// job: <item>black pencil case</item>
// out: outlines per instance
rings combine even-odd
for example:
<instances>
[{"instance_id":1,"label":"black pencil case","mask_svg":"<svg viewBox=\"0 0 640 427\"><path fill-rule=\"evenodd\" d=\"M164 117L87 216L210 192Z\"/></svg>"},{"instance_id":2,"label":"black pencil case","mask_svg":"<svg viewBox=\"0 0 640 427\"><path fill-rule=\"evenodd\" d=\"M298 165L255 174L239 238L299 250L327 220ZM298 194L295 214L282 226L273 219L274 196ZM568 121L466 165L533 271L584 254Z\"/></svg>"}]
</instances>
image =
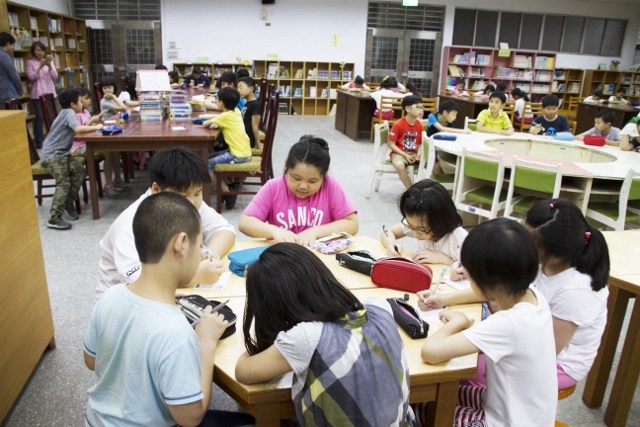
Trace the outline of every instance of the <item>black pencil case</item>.
<instances>
[{"instance_id":1,"label":"black pencil case","mask_svg":"<svg viewBox=\"0 0 640 427\"><path fill-rule=\"evenodd\" d=\"M363 250L361 251L349 251L336 254L336 259L341 266L371 277L371 271L374 264L377 260L370 252Z\"/></svg>"},{"instance_id":2,"label":"black pencil case","mask_svg":"<svg viewBox=\"0 0 640 427\"><path fill-rule=\"evenodd\" d=\"M428 323L424 321L414 306L411 305L401 298L388 298L387 301L390 305L392 309L395 321L400 327L403 330L413 339L426 338L428 333L429 327Z\"/></svg>"},{"instance_id":3,"label":"black pencil case","mask_svg":"<svg viewBox=\"0 0 640 427\"><path fill-rule=\"evenodd\" d=\"M191 325L195 322L200 319L205 308L209 305L213 308L217 306L221 302L214 300L209 300L199 295L191 295L178 299L178 305ZM237 316L227 305L218 310L218 313L222 314L229 324L219 339L223 339L235 333L236 327Z\"/></svg>"}]
</instances>

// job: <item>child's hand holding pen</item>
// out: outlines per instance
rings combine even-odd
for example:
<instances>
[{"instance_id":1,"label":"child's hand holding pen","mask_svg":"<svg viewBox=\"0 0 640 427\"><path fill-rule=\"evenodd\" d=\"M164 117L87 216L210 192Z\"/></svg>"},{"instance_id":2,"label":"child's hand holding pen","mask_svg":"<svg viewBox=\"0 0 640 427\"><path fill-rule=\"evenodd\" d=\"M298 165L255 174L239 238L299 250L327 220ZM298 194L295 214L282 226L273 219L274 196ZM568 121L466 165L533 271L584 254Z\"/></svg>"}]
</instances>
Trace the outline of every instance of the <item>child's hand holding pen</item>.
<instances>
[{"instance_id":1,"label":"child's hand holding pen","mask_svg":"<svg viewBox=\"0 0 640 427\"><path fill-rule=\"evenodd\" d=\"M387 248L387 254L391 256L402 256L402 248L397 245L395 237L392 239L389 232L385 225L383 225L382 228L383 232L387 239L389 241L386 250Z\"/></svg>"},{"instance_id":2,"label":"child's hand holding pen","mask_svg":"<svg viewBox=\"0 0 640 427\"><path fill-rule=\"evenodd\" d=\"M430 290L418 292L418 304L420 309L424 310L444 307L444 302L441 296L437 295L436 293L440 284L448 271L448 267L443 267L443 268L437 280Z\"/></svg>"},{"instance_id":3,"label":"child's hand holding pen","mask_svg":"<svg viewBox=\"0 0 640 427\"><path fill-rule=\"evenodd\" d=\"M457 281L466 279L467 277L464 269L459 261L455 261L451 266L450 279L454 281Z\"/></svg>"}]
</instances>

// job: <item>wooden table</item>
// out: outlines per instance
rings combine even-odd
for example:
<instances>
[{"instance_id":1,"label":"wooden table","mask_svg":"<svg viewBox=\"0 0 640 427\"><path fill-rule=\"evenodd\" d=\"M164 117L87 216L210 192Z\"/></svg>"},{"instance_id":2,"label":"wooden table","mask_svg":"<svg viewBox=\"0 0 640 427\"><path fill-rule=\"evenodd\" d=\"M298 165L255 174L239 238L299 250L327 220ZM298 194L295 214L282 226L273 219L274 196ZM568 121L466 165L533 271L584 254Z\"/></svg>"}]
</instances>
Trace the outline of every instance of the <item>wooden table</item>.
<instances>
[{"instance_id":1,"label":"wooden table","mask_svg":"<svg viewBox=\"0 0 640 427\"><path fill-rule=\"evenodd\" d=\"M592 128L594 124L595 115L600 111L606 109L610 109L614 114L613 126L622 129L626 123L640 112L639 110L631 106L612 103L607 104L579 102L576 117L576 134L582 133Z\"/></svg>"},{"instance_id":2,"label":"wooden table","mask_svg":"<svg viewBox=\"0 0 640 427\"><path fill-rule=\"evenodd\" d=\"M453 128L464 129L465 116L471 119L477 118L480 112L488 108L488 97L477 96L465 97L454 97L446 95L440 95L439 106L443 102L449 100L455 101L458 106L458 110L457 117L453 124Z\"/></svg>"},{"instance_id":3,"label":"wooden table","mask_svg":"<svg viewBox=\"0 0 640 427\"><path fill-rule=\"evenodd\" d=\"M86 163L89 174L90 182L91 206L94 219L100 219L96 180L97 172L95 168L94 157L94 152L153 151L181 146L199 151L205 164L208 164L208 145L214 138L214 131L198 125L192 125L189 120L171 121L166 119L159 122L141 122L139 114L134 113L129 116L130 120L122 126L124 132L114 135L106 136L99 132L89 132L76 135L76 140L86 141ZM210 201L210 184L206 183L203 188L203 199L208 205ZM174 130L173 127L184 127L186 130Z\"/></svg>"},{"instance_id":4,"label":"wooden table","mask_svg":"<svg viewBox=\"0 0 640 427\"><path fill-rule=\"evenodd\" d=\"M598 407L602 405L603 399L626 312L630 298L636 298L627 331L620 359L605 414L604 420L607 426L612 427L625 426L640 373L640 305L637 298L640 294L640 265L637 260L640 249L640 231L617 231L604 233L609 247L611 266L609 283L608 314L607 322L597 356L587 378L582 398L583 402L589 407Z\"/></svg>"},{"instance_id":5,"label":"wooden table","mask_svg":"<svg viewBox=\"0 0 640 427\"><path fill-rule=\"evenodd\" d=\"M368 91L356 92L337 90L337 103L335 121L335 128L352 139L357 141L360 133L365 133L369 135L371 127L371 121L376 109L376 103Z\"/></svg>"},{"instance_id":6,"label":"wooden table","mask_svg":"<svg viewBox=\"0 0 640 427\"><path fill-rule=\"evenodd\" d=\"M238 359L245 351L242 329L242 315L245 305L244 294L238 297L237 286L230 281L225 289L218 291L194 289L192 293L197 293L209 298L232 298L228 305L238 314L237 333L218 343L214 375L214 382L224 390L256 418L257 426L279 426L281 419L295 417L295 412L291 398L291 374L265 383L245 385L235 380L235 366ZM448 362L437 365L428 365L421 360L420 353L424 340L412 340L400 329L408 360L410 376L410 403L429 402L428 414L434 426L450 427L453 423L459 380L472 378L476 375L477 361L477 354L454 359ZM332 271L341 283L353 291L356 296L362 301L371 296L381 298L402 297L404 292L375 287L368 277L339 266L335 259L335 255L322 255L314 252ZM356 241L348 250L366 249L376 256L385 252L379 241L368 237L357 237ZM481 304L471 304L452 308L465 313L477 323L481 320ZM237 249L265 244L263 241L236 242ZM437 292L456 292L451 288L442 284ZM438 277L443 265L433 265L434 276ZM430 334L435 332L442 324L433 324L430 328ZM416 295L411 295L411 304L416 302ZM244 282L244 278L238 278L240 282Z\"/></svg>"}]
</instances>

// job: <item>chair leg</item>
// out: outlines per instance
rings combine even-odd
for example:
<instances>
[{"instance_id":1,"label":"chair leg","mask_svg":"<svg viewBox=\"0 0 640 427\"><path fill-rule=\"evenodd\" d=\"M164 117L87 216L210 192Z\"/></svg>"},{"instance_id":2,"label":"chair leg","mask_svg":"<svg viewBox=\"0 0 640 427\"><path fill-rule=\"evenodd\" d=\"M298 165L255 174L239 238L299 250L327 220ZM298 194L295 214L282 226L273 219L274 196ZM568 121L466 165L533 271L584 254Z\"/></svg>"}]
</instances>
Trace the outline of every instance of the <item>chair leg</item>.
<instances>
[{"instance_id":1,"label":"chair leg","mask_svg":"<svg viewBox=\"0 0 640 427\"><path fill-rule=\"evenodd\" d=\"M383 173L381 172L376 172L375 183L375 191L378 193L381 182Z\"/></svg>"},{"instance_id":2,"label":"chair leg","mask_svg":"<svg viewBox=\"0 0 640 427\"><path fill-rule=\"evenodd\" d=\"M43 180L39 179L37 181L37 195L36 197L38 201L38 205L42 205L43 200L42 191L42 181Z\"/></svg>"},{"instance_id":3,"label":"chair leg","mask_svg":"<svg viewBox=\"0 0 640 427\"><path fill-rule=\"evenodd\" d=\"M88 204L88 194L87 183L86 179L84 179L82 184L83 198L84 204Z\"/></svg>"},{"instance_id":4,"label":"chair leg","mask_svg":"<svg viewBox=\"0 0 640 427\"><path fill-rule=\"evenodd\" d=\"M80 198L78 197L75 202L76 212L80 215L82 210L81 207Z\"/></svg>"},{"instance_id":5,"label":"chair leg","mask_svg":"<svg viewBox=\"0 0 640 427\"><path fill-rule=\"evenodd\" d=\"M98 190L98 194L101 199L104 195L100 168L100 161L97 160L95 161L96 179Z\"/></svg>"}]
</instances>

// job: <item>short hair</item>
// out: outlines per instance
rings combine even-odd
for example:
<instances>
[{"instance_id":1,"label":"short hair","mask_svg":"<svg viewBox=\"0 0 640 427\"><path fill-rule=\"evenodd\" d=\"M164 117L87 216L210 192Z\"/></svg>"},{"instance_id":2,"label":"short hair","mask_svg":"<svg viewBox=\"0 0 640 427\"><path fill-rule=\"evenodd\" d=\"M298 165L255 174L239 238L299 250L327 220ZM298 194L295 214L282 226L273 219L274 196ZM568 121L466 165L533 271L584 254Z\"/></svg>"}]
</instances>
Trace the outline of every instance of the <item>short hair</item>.
<instances>
[{"instance_id":1,"label":"short hair","mask_svg":"<svg viewBox=\"0 0 640 427\"><path fill-rule=\"evenodd\" d=\"M591 287L595 292L605 287L608 281L610 264L608 246L602 233L587 222L581 210L574 204L565 200L554 199L538 201L527 213L524 222L531 234L539 252L539 261L544 267L549 261L569 264L580 272L591 276Z\"/></svg>"},{"instance_id":2,"label":"short hair","mask_svg":"<svg viewBox=\"0 0 640 427\"><path fill-rule=\"evenodd\" d=\"M38 47L44 51L46 53L47 48L43 43L39 41L34 41L36 42L33 42L30 49L31 55L33 55L35 58L35 51L36 47Z\"/></svg>"},{"instance_id":3,"label":"short hair","mask_svg":"<svg viewBox=\"0 0 640 427\"><path fill-rule=\"evenodd\" d=\"M398 84L396 79L389 76L385 76L381 81L380 86L380 88L397 88Z\"/></svg>"},{"instance_id":4,"label":"short hair","mask_svg":"<svg viewBox=\"0 0 640 427\"><path fill-rule=\"evenodd\" d=\"M507 88L507 84L504 82L498 82L496 86L496 91L505 92Z\"/></svg>"},{"instance_id":5,"label":"short hair","mask_svg":"<svg viewBox=\"0 0 640 427\"><path fill-rule=\"evenodd\" d=\"M104 87L112 86L114 88L114 92L118 92L116 91L118 90L115 78L111 76L105 76L101 78L100 83L101 90L102 92Z\"/></svg>"},{"instance_id":6,"label":"short hair","mask_svg":"<svg viewBox=\"0 0 640 427\"><path fill-rule=\"evenodd\" d=\"M246 77L250 77L250 73L248 69L244 68L241 68L237 70L236 75L238 79Z\"/></svg>"},{"instance_id":7,"label":"short hair","mask_svg":"<svg viewBox=\"0 0 640 427\"><path fill-rule=\"evenodd\" d=\"M422 98L414 95L409 95L411 96L407 96L402 99L402 106L403 110L416 104L418 104L422 105Z\"/></svg>"},{"instance_id":8,"label":"short hair","mask_svg":"<svg viewBox=\"0 0 640 427\"><path fill-rule=\"evenodd\" d=\"M133 218L133 232L137 253L142 264L156 264L160 262L171 240L178 234L182 232L186 233L189 241L195 243L201 231L200 216L195 206L184 197L178 194L170 192L160 192L147 197L141 202Z\"/></svg>"},{"instance_id":9,"label":"short hair","mask_svg":"<svg viewBox=\"0 0 640 427\"><path fill-rule=\"evenodd\" d=\"M492 92L496 90L495 86L492 84L490 84L486 86L484 90L485 94L487 92Z\"/></svg>"},{"instance_id":10,"label":"short hair","mask_svg":"<svg viewBox=\"0 0 640 427\"><path fill-rule=\"evenodd\" d=\"M132 101L137 101L138 99L138 95L136 89L136 78L130 78L128 82L126 88L123 88L124 91L128 92Z\"/></svg>"},{"instance_id":11,"label":"short hair","mask_svg":"<svg viewBox=\"0 0 640 427\"><path fill-rule=\"evenodd\" d=\"M179 81L180 76L178 72L176 71L169 71L168 74L171 79L176 83Z\"/></svg>"},{"instance_id":12,"label":"short hair","mask_svg":"<svg viewBox=\"0 0 640 427\"><path fill-rule=\"evenodd\" d=\"M81 97L81 93L79 89L75 88L68 88L63 90L58 94L57 99L62 109L71 108L71 103L78 103L79 98Z\"/></svg>"},{"instance_id":13,"label":"short hair","mask_svg":"<svg viewBox=\"0 0 640 427\"><path fill-rule=\"evenodd\" d=\"M249 266L246 275L246 304L243 323L246 350L252 355L262 352L273 344L279 332L288 330L301 322L326 322L335 321L347 314L361 309L362 305L356 296L339 282L325 264L316 256L307 249L294 243L277 243L265 250L256 261Z\"/></svg>"},{"instance_id":14,"label":"short hair","mask_svg":"<svg viewBox=\"0 0 640 427\"><path fill-rule=\"evenodd\" d=\"M292 146L285 161L285 174L299 163L304 163L316 167L324 179L330 166L330 157L328 144L324 139L315 137L312 135L303 135L298 142Z\"/></svg>"},{"instance_id":15,"label":"short hair","mask_svg":"<svg viewBox=\"0 0 640 427\"><path fill-rule=\"evenodd\" d=\"M598 90L594 91L592 95L598 97L598 98L602 98L603 94L601 90Z\"/></svg>"},{"instance_id":16,"label":"short hair","mask_svg":"<svg viewBox=\"0 0 640 427\"><path fill-rule=\"evenodd\" d=\"M218 99L224 104L225 109L232 110L236 108L240 99L240 95L236 88L231 86L227 86L220 89L217 94Z\"/></svg>"},{"instance_id":17,"label":"short hair","mask_svg":"<svg viewBox=\"0 0 640 427\"><path fill-rule=\"evenodd\" d=\"M461 83L464 86L466 86L466 82L463 80L461 79L456 81L456 86L460 85Z\"/></svg>"},{"instance_id":18,"label":"short hair","mask_svg":"<svg viewBox=\"0 0 640 427\"><path fill-rule=\"evenodd\" d=\"M76 89L78 89L82 97L88 96L91 97L91 92L87 87L81 86L77 86Z\"/></svg>"},{"instance_id":19,"label":"short hair","mask_svg":"<svg viewBox=\"0 0 640 427\"><path fill-rule=\"evenodd\" d=\"M406 89L409 93L410 91L412 95L422 98L422 95L415 84L416 83L410 82L406 84Z\"/></svg>"},{"instance_id":20,"label":"short hair","mask_svg":"<svg viewBox=\"0 0 640 427\"><path fill-rule=\"evenodd\" d=\"M165 70L169 69L163 64L157 64L156 66L155 64L155 69L158 70Z\"/></svg>"},{"instance_id":21,"label":"short hair","mask_svg":"<svg viewBox=\"0 0 640 427\"><path fill-rule=\"evenodd\" d=\"M6 32L0 32L0 47L4 47L8 44L14 45L16 43L16 39L10 34Z\"/></svg>"},{"instance_id":22,"label":"short hair","mask_svg":"<svg viewBox=\"0 0 640 427\"><path fill-rule=\"evenodd\" d=\"M202 72L199 67L194 67L192 70L192 74L202 74Z\"/></svg>"},{"instance_id":23,"label":"short hair","mask_svg":"<svg viewBox=\"0 0 640 427\"><path fill-rule=\"evenodd\" d=\"M448 100L443 102L439 105L438 114L443 114L444 112L459 111L459 110L458 106L456 102L452 100Z\"/></svg>"},{"instance_id":24,"label":"short hair","mask_svg":"<svg viewBox=\"0 0 640 427\"><path fill-rule=\"evenodd\" d=\"M252 78L248 76L247 77L243 77L239 79L238 78L237 84L241 83L241 82L246 84L247 87L254 87L255 90L256 85L255 80Z\"/></svg>"},{"instance_id":25,"label":"short hair","mask_svg":"<svg viewBox=\"0 0 640 427\"><path fill-rule=\"evenodd\" d=\"M201 157L193 151L183 147L177 147L175 148L162 150L155 153L150 162L149 171L150 187L155 182L160 188L162 192L169 188L176 192L185 192L194 185L210 183L210 177L208 169Z\"/></svg>"},{"instance_id":26,"label":"short hair","mask_svg":"<svg viewBox=\"0 0 640 427\"><path fill-rule=\"evenodd\" d=\"M622 87L619 87L616 91L616 93L619 93L626 94L626 89Z\"/></svg>"},{"instance_id":27,"label":"short hair","mask_svg":"<svg viewBox=\"0 0 640 427\"><path fill-rule=\"evenodd\" d=\"M358 76L355 77L354 82L355 83L360 85L364 84L364 80L363 77L362 77L358 75Z\"/></svg>"},{"instance_id":28,"label":"short hair","mask_svg":"<svg viewBox=\"0 0 640 427\"><path fill-rule=\"evenodd\" d=\"M512 296L520 296L524 294L535 279L538 272L538 256L533 239L524 226L515 221L505 218L498 218L480 224L471 231L465 239L461 251L461 261L470 277L485 295L487 291L500 292Z\"/></svg>"},{"instance_id":29,"label":"short hair","mask_svg":"<svg viewBox=\"0 0 640 427\"><path fill-rule=\"evenodd\" d=\"M551 106L559 107L560 103L559 98L555 95L547 95L542 98L541 103L543 108L545 108Z\"/></svg>"},{"instance_id":30,"label":"short hair","mask_svg":"<svg viewBox=\"0 0 640 427\"><path fill-rule=\"evenodd\" d=\"M612 124L614 120L614 114L612 110L608 109L604 109L599 111L595 114L595 118L601 118L601 119L604 123L608 123Z\"/></svg>"},{"instance_id":31,"label":"short hair","mask_svg":"<svg viewBox=\"0 0 640 427\"><path fill-rule=\"evenodd\" d=\"M220 89L222 84L222 83L226 83L229 85L237 86L237 81L238 79L236 73L235 73L231 71L227 71L222 73L216 82L216 88Z\"/></svg>"},{"instance_id":32,"label":"short hair","mask_svg":"<svg viewBox=\"0 0 640 427\"><path fill-rule=\"evenodd\" d=\"M436 241L451 233L458 227L462 225L462 219L457 211L453 200L445 188L440 184L429 179L425 179L414 184L401 195L398 204L399 210L404 219L408 216L413 216L426 219L432 235Z\"/></svg>"},{"instance_id":33,"label":"short hair","mask_svg":"<svg viewBox=\"0 0 640 427\"><path fill-rule=\"evenodd\" d=\"M503 104L507 102L507 98L505 94L505 93L502 92L497 90L493 92L492 92L489 97L489 101L494 98L498 98Z\"/></svg>"}]
</instances>

